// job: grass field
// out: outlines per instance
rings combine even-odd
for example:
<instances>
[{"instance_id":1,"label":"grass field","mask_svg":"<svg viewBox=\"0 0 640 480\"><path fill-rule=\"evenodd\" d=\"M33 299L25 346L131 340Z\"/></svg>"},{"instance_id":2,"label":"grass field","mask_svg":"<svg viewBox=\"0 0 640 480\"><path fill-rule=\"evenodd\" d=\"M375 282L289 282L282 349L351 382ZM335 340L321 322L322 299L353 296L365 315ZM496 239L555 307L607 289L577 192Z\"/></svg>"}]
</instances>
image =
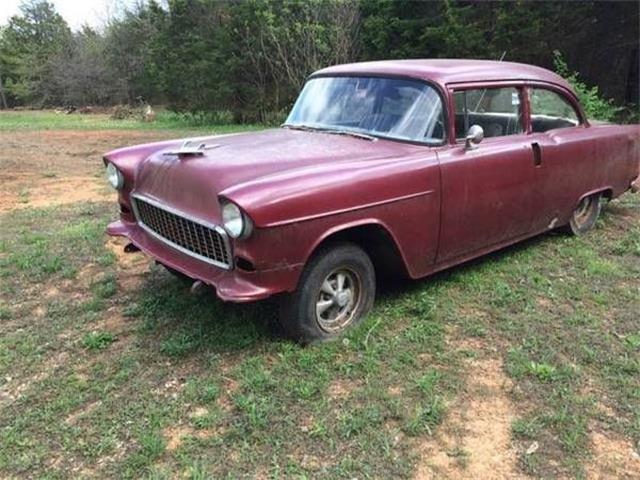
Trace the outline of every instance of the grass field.
<instances>
[{"instance_id":1,"label":"grass field","mask_svg":"<svg viewBox=\"0 0 640 480\"><path fill-rule=\"evenodd\" d=\"M369 318L341 342L304 349L278 337L271 324L276 312L272 302L241 306L223 303L208 295L189 296L188 287L139 254L123 255L123 242L107 239L103 227L116 216L115 197L103 184L100 153L119 146L175 136L184 126L143 131L137 125L115 126L105 119L24 112L0 115L0 286L0 477L7 478L378 478L638 478L640 471L640 197L627 194L607 205L595 231L580 239L553 232L425 280L387 285ZM236 126L210 129L231 132Z\"/></svg>"},{"instance_id":2,"label":"grass field","mask_svg":"<svg viewBox=\"0 0 640 480\"><path fill-rule=\"evenodd\" d=\"M8 111L0 113L0 132L20 131L67 130L129 130L158 131L169 130L187 134L191 132L207 132L213 128L219 133L234 131L253 130L259 127L255 125L216 125L211 127L203 124L197 116L182 115L167 111L158 111L154 122L145 122L136 118L131 118L120 120L113 119L107 114L71 114L57 113L53 110L37 111L26 111Z\"/></svg>"}]
</instances>

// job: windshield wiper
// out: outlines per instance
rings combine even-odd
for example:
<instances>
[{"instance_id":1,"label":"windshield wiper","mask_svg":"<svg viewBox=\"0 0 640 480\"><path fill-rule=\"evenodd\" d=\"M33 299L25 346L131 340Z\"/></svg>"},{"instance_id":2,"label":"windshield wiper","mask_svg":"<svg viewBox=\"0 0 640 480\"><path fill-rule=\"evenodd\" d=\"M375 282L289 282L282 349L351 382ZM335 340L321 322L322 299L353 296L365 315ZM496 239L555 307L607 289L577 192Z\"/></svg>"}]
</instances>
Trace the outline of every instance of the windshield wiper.
<instances>
[{"instance_id":1,"label":"windshield wiper","mask_svg":"<svg viewBox=\"0 0 640 480\"><path fill-rule=\"evenodd\" d=\"M364 139L370 141L376 141L378 138L364 133L348 130L321 129L318 129L325 133L340 135L351 136L357 138Z\"/></svg>"},{"instance_id":2,"label":"windshield wiper","mask_svg":"<svg viewBox=\"0 0 640 480\"><path fill-rule=\"evenodd\" d=\"M331 134L350 136L357 138L374 141L378 138L367 134L350 130L336 129L329 128L323 127L313 127L308 125L302 124L289 124L285 123L280 126L283 128L305 131L314 131Z\"/></svg>"},{"instance_id":3,"label":"windshield wiper","mask_svg":"<svg viewBox=\"0 0 640 480\"><path fill-rule=\"evenodd\" d=\"M307 125L301 124L291 124L283 123L282 125L281 123L281 128L285 128L294 130L309 131L316 131L320 129L318 129Z\"/></svg>"}]
</instances>

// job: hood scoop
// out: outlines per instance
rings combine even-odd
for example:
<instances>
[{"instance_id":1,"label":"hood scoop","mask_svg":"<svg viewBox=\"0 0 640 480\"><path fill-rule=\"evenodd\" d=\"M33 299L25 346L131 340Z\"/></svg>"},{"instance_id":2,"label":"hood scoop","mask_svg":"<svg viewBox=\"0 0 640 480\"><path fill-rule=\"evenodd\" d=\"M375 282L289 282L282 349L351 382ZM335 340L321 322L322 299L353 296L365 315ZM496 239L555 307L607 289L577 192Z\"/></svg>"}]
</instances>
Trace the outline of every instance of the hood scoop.
<instances>
[{"instance_id":1,"label":"hood scoop","mask_svg":"<svg viewBox=\"0 0 640 480\"><path fill-rule=\"evenodd\" d=\"M221 146L220 144L208 144L201 139L190 139L183 142L179 149L170 150L162 153L165 156L176 156L180 157L187 156L203 156L207 150L217 148Z\"/></svg>"}]
</instances>

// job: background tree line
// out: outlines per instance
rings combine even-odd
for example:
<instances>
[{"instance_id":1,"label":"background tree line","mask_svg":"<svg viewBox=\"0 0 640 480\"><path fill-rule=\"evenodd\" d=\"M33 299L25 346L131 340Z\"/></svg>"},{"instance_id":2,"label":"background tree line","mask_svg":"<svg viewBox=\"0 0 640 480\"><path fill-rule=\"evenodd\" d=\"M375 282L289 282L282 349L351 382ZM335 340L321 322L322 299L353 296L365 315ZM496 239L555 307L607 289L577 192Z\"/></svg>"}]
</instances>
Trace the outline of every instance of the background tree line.
<instances>
[{"instance_id":1,"label":"background tree line","mask_svg":"<svg viewBox=\"0 0 640 480\"><path fill-rule=\"evenodd\" d=\"M336 63L391 58L443 58L447 57L502 58L553 68L559 66L568 75L577 70L582 81L600 91L583 86L586 92L596 97L610 98L636 116L640 91L638 74L640 5L639 1L606 2L525 1L505 2L378 0L246 0L229 3L211 0L147 0L115 16L100 30L85 27L74 33L47 0L28 0L0 31L0 76L9 106L110 105L145 101L188 112L221 112L225 120L246 121L274 121L290 106L306 76L316 69Z\"/></svg>"}]
</instances>

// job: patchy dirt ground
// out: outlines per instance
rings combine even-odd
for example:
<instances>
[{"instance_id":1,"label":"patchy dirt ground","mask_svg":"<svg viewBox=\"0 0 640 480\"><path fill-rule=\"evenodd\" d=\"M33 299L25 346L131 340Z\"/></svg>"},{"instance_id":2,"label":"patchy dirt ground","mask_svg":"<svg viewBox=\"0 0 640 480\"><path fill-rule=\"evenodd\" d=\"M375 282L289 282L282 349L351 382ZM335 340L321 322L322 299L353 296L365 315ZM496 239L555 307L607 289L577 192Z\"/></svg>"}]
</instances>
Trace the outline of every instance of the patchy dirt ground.
<instances>
[{"instance_id":1,"label":"patchy dirt ground","mask_svg":"<svg viewBox=\"0 0 640 480\"><path fill-rule=\"evenodd\" d=\"M0 212L26 207L44 207L52 205L69 204L113 198L114 194L107 186L104 180L101 155L112 149L137 143L143 143L167 137L156 132L90 131L76 132L72 131L21 132L0 132L2 147L0 154Z\"/></svg>"},{"instance_id":2,"label":"patchy dirt ground","mask_svg":"<svg viewBox=\"0 0 640 480\"><path fill-rule=\"evenodd\" d=\"M515 452L511 444L511 426L516 416L515 407L509 398L512 381L505 375L502 364L481 341L466 341L460 345L450 345L451 348L461 348L478 354L477 358L469 359L466 363L467 382L463 390L450 407L447 417L435 435L420 446L421 460L414 480L434 480L443 478L486 479L506 479L525 478L517 469Z\"/></svg>"},{"instance_id":3,"label":"patchy dirt ground","mask_svg":"<svg viewBox=\"0 0 640 480\"><path fill-rule=\"evenodd\" d=\"M588 464L586 470L589 478L598 479L636 479L640 478L640 456L630 441L610 432L591 431L590 437L593 446L594 454L592 459Z\"/></svg>"}]
</instances>

